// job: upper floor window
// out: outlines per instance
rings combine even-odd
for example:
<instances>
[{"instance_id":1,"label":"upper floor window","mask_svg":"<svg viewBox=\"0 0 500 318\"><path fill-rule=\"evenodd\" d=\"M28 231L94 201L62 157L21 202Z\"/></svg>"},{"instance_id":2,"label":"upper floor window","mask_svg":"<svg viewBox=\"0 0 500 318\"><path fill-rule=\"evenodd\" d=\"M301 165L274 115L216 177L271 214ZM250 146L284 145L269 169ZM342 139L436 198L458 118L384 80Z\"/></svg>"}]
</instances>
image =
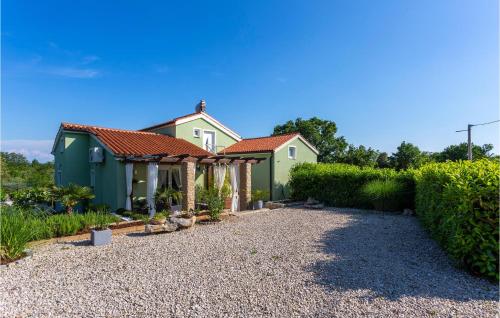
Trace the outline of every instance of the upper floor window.
<instances>
[{"instance_id":1,"label":"upper floor window","mask_svg":"<svg viewBox=\"0 0 500 318\"><path fill-rule=\"evenodd\" d=\"M288 149L288 158L291 159L296 159L296 147L294 146L289 146Z\"/></svg>"},{"instance_id":2,"label":"upper floor window","mask_svg":"<svg viewBox=\"0 0 500 318\"><path fill-rule=\"evenodd\" d=\"M200 138L201 134L201 129L197 128L193 128L193 137L198 138Z\"/></svg>"},{"instance_id":3,"label":"upper floor window","mask_svg":"<svg viewBox=\"0 0 500 318\"><path fill-rule=\"evenodd\" d=\"M61 154L64 150L65 146L65 138L63 137L61 137L59 143L59 151Z\"/></svg>"}]
</instances>

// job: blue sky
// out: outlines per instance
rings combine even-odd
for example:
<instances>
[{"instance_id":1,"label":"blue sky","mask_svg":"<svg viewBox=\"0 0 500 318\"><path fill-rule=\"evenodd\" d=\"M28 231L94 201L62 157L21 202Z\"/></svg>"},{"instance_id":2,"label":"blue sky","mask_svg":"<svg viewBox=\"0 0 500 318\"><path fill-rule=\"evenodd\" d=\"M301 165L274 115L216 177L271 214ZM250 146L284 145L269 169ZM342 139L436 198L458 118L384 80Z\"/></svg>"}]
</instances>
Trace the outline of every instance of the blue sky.
<instances>
[{"instance_id":1,"label":"blue sky","mask_svg":"<svg viewBox=\"0 0 500 318\"><path fill-rule=\"evenodd\" d=\"M454 132L471 124L499 119L498 4L496 0L464 1L193 1L32 1L2 0L2 150L21 151L29 157L50 160L50 146L61 121L130 129L137 129L191 112L201 98L206 100L209 113L245 137L269 135L275 125L297 117L308 118L313 116L336 121L339 135L356 145L362 144L391 153L404 140L414 143L423 150L434 151L466 140L466 134ZM478 144L493 143L499 153L499 124L474 128L473 141Z\"/></svg>"}]
</instances>

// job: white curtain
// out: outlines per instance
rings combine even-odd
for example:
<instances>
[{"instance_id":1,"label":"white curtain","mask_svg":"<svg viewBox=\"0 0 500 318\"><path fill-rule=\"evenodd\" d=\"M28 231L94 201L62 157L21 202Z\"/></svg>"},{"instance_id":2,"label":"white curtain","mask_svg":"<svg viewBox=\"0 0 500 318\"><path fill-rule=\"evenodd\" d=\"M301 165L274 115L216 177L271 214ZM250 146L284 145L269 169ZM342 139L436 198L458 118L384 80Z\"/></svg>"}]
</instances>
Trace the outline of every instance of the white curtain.
<instances>
[{"instance_id":1,"label":"white curtain","mask_svg":"<svg viewBox=\"0 0 500 318\"><path fill-rule=\"evenodd\" d=\"M128 212L132 210L132 205L131 198L132 190L133 170L133 163L126 163L125 167L126 181L126 195L127 193L126 199L125 208Z\"/></svg>"},{"instance_id":2,"label":"white curtain","mask_svg":"<svg viewBox=\"0 0 500 318\"><path fill-rule=\"evenodd\" d=\"M231 183L232 195L231 212L234 212L239 210L238 206L239 204L239 188L238 184L239 180L239 164L235 163L232 163L229 167L230 179Z\"/></svg>"},{"instance_id":3,"label":"white curtain","mask_svg":"<svg viewBox=\"0 0 500 318\"><path fill-rule=\"evenodd\" d=\"M158 179L158 164L151 161L148 165L147 191L147 202L149 210L149 216L152 217L155 215L155 202L154 197L156 192Z\"/></svg>"},{"instance_id":4,"label":"white curtain","mask_svg":"<svg viewBox=\"0 0 500 318\"><path fill-rule=\"evenodd\" d=\"M226 166L224 165L216 165L213 167L215 183L218 189L221 190L222 187L224 183L226 171Z\"/></svg>"}]
</instances>

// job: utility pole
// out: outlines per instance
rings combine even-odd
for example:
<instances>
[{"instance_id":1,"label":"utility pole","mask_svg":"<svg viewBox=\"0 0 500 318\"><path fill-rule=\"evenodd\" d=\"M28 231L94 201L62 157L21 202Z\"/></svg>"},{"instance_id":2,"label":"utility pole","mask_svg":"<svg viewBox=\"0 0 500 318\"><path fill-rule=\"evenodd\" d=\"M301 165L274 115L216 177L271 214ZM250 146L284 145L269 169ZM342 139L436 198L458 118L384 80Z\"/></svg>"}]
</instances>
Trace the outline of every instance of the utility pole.
<instances>
[{"instance_id":1,"label":"utility pole","mask_svg":"<svg viewBox=\"0 0 500 318\"><path fill-rule=\"evenodd\" d=\"M467 131L468 135L468 145L467 154L468 160L471 160L472 162L472 138L471 134L472 128L473 126L477 126L486 125L494 123L499 122L500 120L496 120L490 122L478 124L468 124L467 129L465 130L458 130L455 132L460 132Z\"/></svg>"}]
</instances>

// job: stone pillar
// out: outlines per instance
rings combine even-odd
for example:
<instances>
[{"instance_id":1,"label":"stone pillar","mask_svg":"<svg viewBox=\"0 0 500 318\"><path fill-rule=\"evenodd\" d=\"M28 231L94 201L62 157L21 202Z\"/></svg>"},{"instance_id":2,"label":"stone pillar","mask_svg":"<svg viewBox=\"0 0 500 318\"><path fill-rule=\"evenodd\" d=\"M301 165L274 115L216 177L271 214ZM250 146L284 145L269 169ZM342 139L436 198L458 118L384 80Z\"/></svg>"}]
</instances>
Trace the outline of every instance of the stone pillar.
<instances>
[{"instance_id":1,"label":"stone pillar","mask_svg":"<svg viewBox=\"0 0 500 318\"><path fill-rule=\"evenodd\" d=\"M239 188L240 210L246 210L250 208L251 198L251 163L241 163L239 166L239 175L240 179Z\"/></svg>"},{"instance_id":2,"label":"stone pillar","mask_svg":"<svg viewBox=\"0 0 500 318\"><path fill-rule=\"evenodd\" d=\"M183 198L182 199L182 210L187 211L194 210L195 206L195 162L182 162L181 169L182 191Z\"/></svg>"}]
</instances>

